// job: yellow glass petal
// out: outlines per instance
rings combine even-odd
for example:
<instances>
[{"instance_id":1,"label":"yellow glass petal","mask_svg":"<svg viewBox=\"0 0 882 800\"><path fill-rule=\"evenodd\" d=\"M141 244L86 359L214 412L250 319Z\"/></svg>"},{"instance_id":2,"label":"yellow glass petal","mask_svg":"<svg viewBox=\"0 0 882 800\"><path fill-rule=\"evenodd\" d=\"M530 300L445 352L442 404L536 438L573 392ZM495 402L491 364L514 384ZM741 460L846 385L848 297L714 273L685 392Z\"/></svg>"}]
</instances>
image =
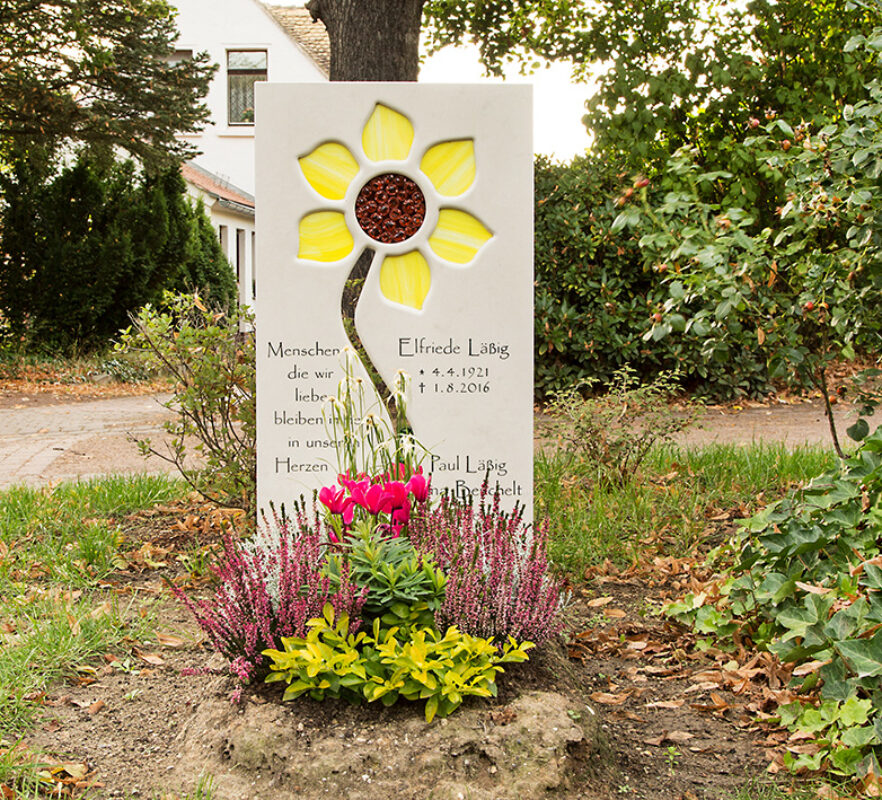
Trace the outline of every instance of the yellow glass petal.
<instances>
[{"instance_id":1,"label":"yellow glass petal","mask_svg":"<svg viewBox=\"0 0 882 800\"><path fill-rule=\"evenodd\" d=\"M352 180L359 171L359 167L354 157L344 145L334 142L328 142L320 145L307 155L298 159L301 168L305 178L320 195L331 200L342 200Z\"/></svg>"},{"instance_id":2,"label":"yellow glass petal","mask_svg":"<svg viewBox=\"0 0 882 800\"><path fill-rule=\"evenodd\" d=\"M308 214L301 219L299 229L299 248L298 257L302 259L323 262L339 261L351 252L354 245L354 241L347 227L343 213L331 211L321 211Z\"/></svg>"},{"instance_id":3,"label":"yellow glass petal","mask_svg":"<svg viewBox=\"0 0 882 800\"><path fill-rule=\"evenodd\" d=\"M389 300L418 310L422 308L431 284L431 275L429 265L419 251L413 251L400 256L387 256L383 261L380 272L380 287L383 294Z\"/></svg>"},{"instance_id":4,"label":"yellow glass petal","mask_svg":"<svg viewBox=\"0 0 882 800\"><path fill-rule=\"evenodd\" d=\"M364 128L362 139L364 151L368 158L373 161L394 160L403 160L407 158L414 138L414 130L408 118L396 111L381 104L377 104Z\"/></svg>"},{"instance_id":5,"label":"yellow glass petal","mask_svg":"<svg viewBox=\"0 0 882 800\"><path fill-rule=\"evenodd\" d=\"M441 209L437 226L429 240L430 247L440 258L453 263L464 264L470 262L475 256L480 248L492 237L492 233L478 220L469 214L455 209Z\"/></svg>"},{"instance_id":6,"label":"yellow glass petal","mask_svg":"<svg viewBox=\"0 0 882 800\"><path fill-rule=\"evenodd\" d=\"M439 194L449 197L458 196L465 192L473 183L476 172L474 145L472 140L460 140L440 143L430 148L424 155L420 165L421 170L432 182Z\"/></svg>"}]
</instances>

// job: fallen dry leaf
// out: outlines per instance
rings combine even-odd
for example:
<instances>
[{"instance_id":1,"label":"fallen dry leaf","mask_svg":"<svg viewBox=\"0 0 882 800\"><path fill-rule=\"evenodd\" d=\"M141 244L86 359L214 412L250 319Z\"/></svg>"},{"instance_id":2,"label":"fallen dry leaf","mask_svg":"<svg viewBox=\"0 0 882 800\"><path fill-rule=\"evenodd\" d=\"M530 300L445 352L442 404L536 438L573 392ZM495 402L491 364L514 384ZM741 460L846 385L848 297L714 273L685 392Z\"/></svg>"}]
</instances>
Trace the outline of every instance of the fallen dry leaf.
<instances>
[{"instance_id":1,"label":"fallen dry leaf","mask_svg":"<svg viewBox=\"0 0 882 800\"><path fill-rule=\"evenodd\" d=\"M632 712L625 710L616 710L612 715L615 719L624 718L643 724L647 723L646 719Z\"/></svg>"},{"instance_id":2,"label":"fallen dry leaf","mask_svg":"<svg viewBox=\"0 0 882 800\"><path fill-rule=\"evenodd\" d=\"M882 797L882 779L871 771L859 782L859 785L864 797Z\"/></svg>"},{"instance_id":3,"label":"fallen dry leaf","mask_svg":"<svg viewBox=\"0 0 882 800\"><path fill-rule=\"evenodd\" d=\"M517 717L517 712L509 708L503 708L496 711L491 711L489 714L491 721L498 725L503 725L513 722Z\"/></svg>"},{"instance_id":4,"label":"fallen dry leaf","mask_svg":"<svg viewBox=\"0 0 882 800\"><path fill-rule=\"evenodd\" d=\"M624 610L616 608L605 608L603 613L608 617L613 618L622 618L626 617L626 613Z\"/></svg>"},{"instance_id":5,"label":"fallen dry leaf","mask_svg":"<svg viewBox=\"0 0 882 800\"><path fill-rule=\"evenodd\" d=\"M826 594L832 592L834 589L827 587L823 587L799 581L795 581L796 586L811 594Z\"/></svg>"},{"instance_id":6,"label":"fallen dry leaf","mask_svg":"<svg viewBox=\"0 0 882 800\"><path fill-rule=\"evenodd\" d=\"M606 705L618 705L623 703L631 696L631 692L625 692L617 694L602 692L595 692L590 695L591 699L598 703Z\"/></svg>"},{"instance_id":7,"label":"fallen dry leaf","mask_svg":"<svg viewBox=\"0 0 882 800\"><path fill-rule=\"evenodd\" d=\"M685 702L684 698L678 700L658 701L647 703L645 707L650 708L677 709L683 706Z\"/></svg>"},{"instance_id":8,"label":"fallen dry leaf","mask_svg":"<svg viewBox=\"0 0 882 800\"><path fill-rule=\"evenodd\" d=\"M53 777L62 775L60 774L65 772L69 779L78 780L84 779L89 772L87 765L82 763L65 762L56 766L51 769L51 773Z\"/></svg>"},{"instance_id":9,"label":"fallen dry leaf","mask_svg":"<svg viewBox=\"0 0 882 800\"><path fill-rule=\"evenodd\" d=\"M607 605L613 601L613 597L609 596L604 596L595 598L587 602L586 605L593 608L600 607Z\"/></svg>"},{"instance_id":10,"label":"fallen dry leaf","mask_svg":"<svg viewBox=\"0 0 882 800\"><path fill-rule=\"evenodd\" d=\"M792 675L795 677L799 677L813 673L819 670L823 666L831 662L831 658L823 661L815 660L804 663L794 668Z\"/></svg>"},{"instance_id":11,"label":"fallen dry leaf","mask_svg":"<svg viewBox=\"0 0 882 800\"><path fill-rule=\"evenodd\" d=\"M100 711L104 708L106 704L103 700L98 700L93 703L89 706L87 710L90 715L94 715Z\"/></svg>"},{"instance_id":12,"label":"fallen dry leaf","mask_svg":"<svg viewBox=\"0 0 882 800\"><path fill-rule=\"evenodd\" d=\"M690 693L707 691L718 687L720 683L711 681L690 685L686 690L685 688L684 693Z\"/></svg>"},{"instance_id":13,"label":"fallen dry leaf","mask_svg":"<svg viewBox=\"0 0 882 800\"><path fill-rule=\"evenodd\" d=\"M180 637L169 633L159 632L155 634L157 642L164 647L173 648L181 647L185 645L185 640Z\"/></svg>"},{"instance_id":14,"label":"fallen dry leaf","mask_svg":"<svg viewBox=\"0 0 882 800\"><path fill-rule=\"evenodd\" d=\"M156 653L145 651L138 648L133 648L133 654L137 657L149 664L156 666L163 665L165 662L163 658Z\"/></svg>"}]
</instances>

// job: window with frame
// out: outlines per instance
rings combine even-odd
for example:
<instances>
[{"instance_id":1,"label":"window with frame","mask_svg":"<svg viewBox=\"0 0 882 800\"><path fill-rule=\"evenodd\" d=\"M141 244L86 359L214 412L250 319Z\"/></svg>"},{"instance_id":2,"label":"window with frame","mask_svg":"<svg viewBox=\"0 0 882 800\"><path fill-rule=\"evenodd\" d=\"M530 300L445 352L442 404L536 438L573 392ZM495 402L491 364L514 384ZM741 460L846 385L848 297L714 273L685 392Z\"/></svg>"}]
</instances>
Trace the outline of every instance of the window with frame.
<instances>
[{"instance_id":1,"label":"window with frame","mask_svg":"<svg viewBox=\"0 0 882 800\"><path fill-rule=\"evenodd\" d=\"M254 125L254 83L267 80L267 50L232 50L227 52L228 98L228 121L230 125Z\"/></svg>"}]
</instances>

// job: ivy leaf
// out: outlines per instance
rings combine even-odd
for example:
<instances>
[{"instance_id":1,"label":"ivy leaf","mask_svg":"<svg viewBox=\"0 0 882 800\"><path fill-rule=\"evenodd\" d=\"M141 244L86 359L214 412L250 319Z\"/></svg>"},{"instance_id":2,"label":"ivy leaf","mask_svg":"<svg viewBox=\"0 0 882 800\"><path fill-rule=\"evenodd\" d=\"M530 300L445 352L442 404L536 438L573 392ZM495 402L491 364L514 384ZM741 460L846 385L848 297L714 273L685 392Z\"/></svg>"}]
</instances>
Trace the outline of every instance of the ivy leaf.
<instances>
[{"instance_id":1,"label":"ivy leaf","mask_svg":"<svg viewBox=\"0 0 882 800\"><path fill-rule=\"evenodd\" d=\"M874 677L882 675L882 629L870 639L847 640L842 642L835 643L836 648L859 678L868 677Z\"/></svg>"},{"instance_id":2,"label":"ivy leaf","mask_svg":"<svg viewBox=\"0 0 882 800\"><path fill-rule=\"evenodd\" d=\"M862 699L852 696L847 699L843 704L840 711L840 720L843 726L848 727L863 725L867 722L869 712L872 706L872 701L868 699Z\"/></svg>"}]
</instances>

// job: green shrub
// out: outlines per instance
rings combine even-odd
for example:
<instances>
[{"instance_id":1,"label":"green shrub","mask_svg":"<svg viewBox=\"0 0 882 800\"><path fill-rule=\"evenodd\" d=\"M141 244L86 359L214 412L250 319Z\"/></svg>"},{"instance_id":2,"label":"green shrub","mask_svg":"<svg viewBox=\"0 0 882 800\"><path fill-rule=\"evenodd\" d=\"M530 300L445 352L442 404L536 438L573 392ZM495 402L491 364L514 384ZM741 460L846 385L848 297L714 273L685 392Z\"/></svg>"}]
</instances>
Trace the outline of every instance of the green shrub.
<instances>
[{"instance_id":1,"label":"green shrub","mask_svg":"<svg viewBox=\"0 0 882 800\"><path fill-rule=\"evenodd\" d=\"M139 176L132 162L110 163L83 156L53 176L36 164L21 159L0 173L0 307L8 336L48 350L69 352L91 350L104 344L128 323L128 314L148 302L158 302L164 288L196 285L222 306L232 302L235 288L231 268L207 231L204 211L192 207L186 195L184 182L177 168L158 175Z\"/></svg>"},{"instance_id":2,"label":"green shrub","mask_svg":"<svg viewBox=\"0 0 882 800\"><path fill-rule=\"evenodd\" d=\"M166 372L174 382L174 394L166 406L176 412L177 418L163 425L172 438L166 450L154 449L150 439L138 440L142 452L154 454L173 464L193 488L222 505L253 512L256 480L255 359L252 313L234 306L229 312L204 304L198 295L165 293L161 308L144 307L121 337L118 350L140 356L147 367ZM198 467L187 461L189 453L187 440L191 437L196 439L195 452L205 463Z\"/></svg>"},{"instance_id":3,"label":"green shrub","mask_svg":"<svg viewBox=\"0 0 882 800\"><path fill-rule=\"evenodd\" d=\"M371 634L363 631L351 635L348 615L341 615L335 625L333 608L326 604L322 618L309 621L311 629L305 638L283 638L284 651L267 650L263 653L272 659L271 672L265 681L289 683L282 699L289 700L307 693L317 701L327 697L342 698L354 702L379 700L388 707L402 697L409 700L426 700L425 715L428 723L436 716L446 717L459 706L467 696L496 697L496 675L504 671L498 664L528 660L526 651L533 646L528 642L518 644L511 638L499 651L490 640L463 634L453 625L443 635L432 627L411 629L400 639L398 627L383 628L379 619L375 620Z\"/></svg>"},{"instance_id":4,"label":"green shrub","mask_svg":"<svg viewBox=\"0 0 882 800\"><path fill-rule=\"evenodd\" d=\"M368 592L362 612L367 621L380 616L385 625L400 624L434 625L434 613L440 608L444 599L446 578L431 560L418 554L413 545L405 536L394 537L390 534L375 530L369 522L361 523L347 538L345 552L329 555L327 567L332 587L339 586L342 572L360 589L367 588Z\"/></svg>"},{"instance_id":5,"label":"green shrub","mask_svg":"<svg viewBox=\"0 0 882 800\"><path fill-rule=\"evenodd\" d=\"M638 244L639 236L615 221L631 212L634 203L648 192L661 198L661 192L597 157L579 157L569 164L555 164L541 157L535 166L535 347L536 396L543 399L588 379L607 384L618 369L629 364L643 380L662 370L678 370L686 387L702 394L725 396L762 392L768 388L767 371L764 363L748 345L730 354L727 361L705 359L702 339L699 335L645 339L667 296L663 272L646 266Z\"/></svg>"}]
</instances>

